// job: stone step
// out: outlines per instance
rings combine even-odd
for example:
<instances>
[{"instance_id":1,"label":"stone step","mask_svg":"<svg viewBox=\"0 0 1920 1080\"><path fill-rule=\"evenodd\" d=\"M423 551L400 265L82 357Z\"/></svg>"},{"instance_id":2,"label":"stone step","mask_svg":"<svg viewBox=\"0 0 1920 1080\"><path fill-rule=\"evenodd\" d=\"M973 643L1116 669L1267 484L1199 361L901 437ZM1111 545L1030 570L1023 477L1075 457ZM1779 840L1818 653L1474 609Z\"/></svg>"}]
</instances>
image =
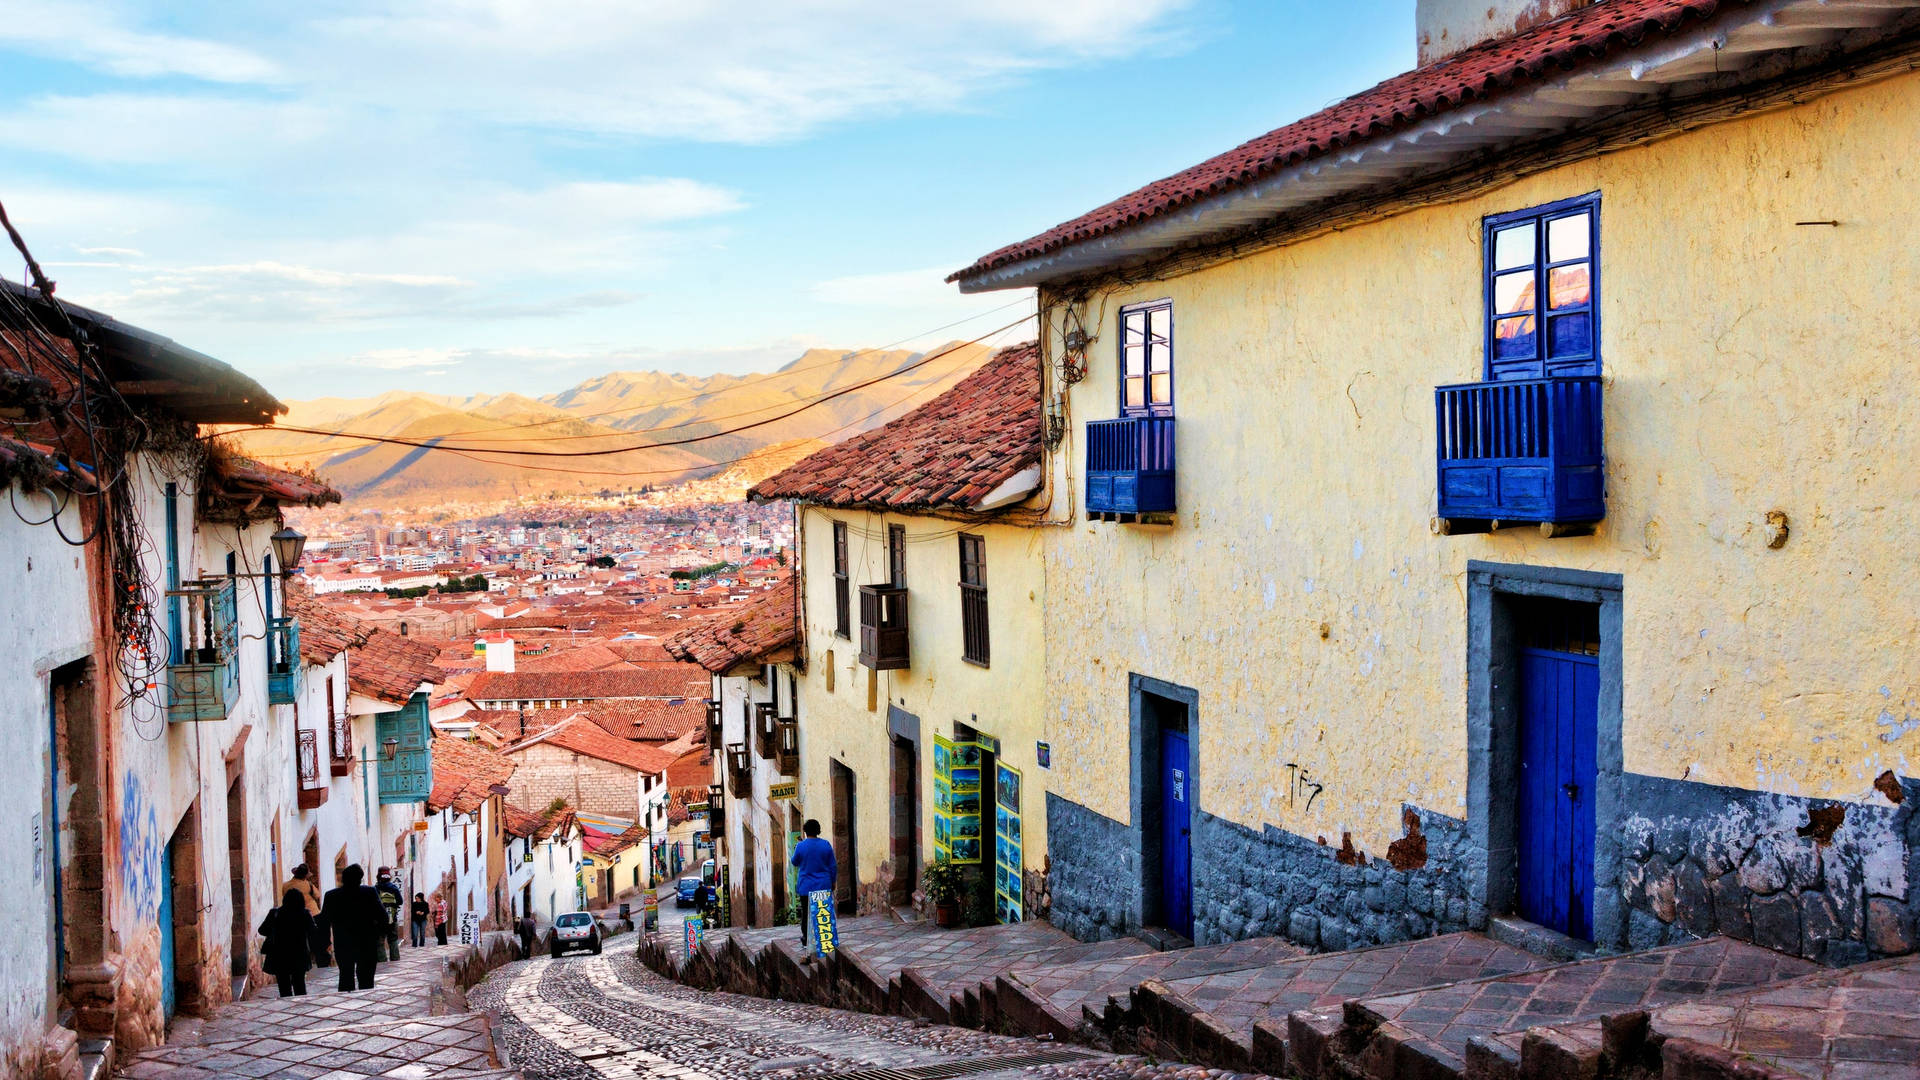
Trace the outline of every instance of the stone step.
<instances>
[{"instance_id":1,"label":"stone step","mask_svg":"<svg viewBox=\"0 0 1920 1080\"><path fill-rule=\"evenodd\" d=\"M1134 1046L1160 1056L1177 1057L1221 1068L1283 1074L1288 1065L1286 1018L1293 1011L1331 1009L1351 999L1538 969L1553 961L1477 933L1461 932L1408 942L1276 960L1262 966L1147 981L1132 992L1130 1006Z\"/></svg>"},{"instance_id":2,"label":"stone step","mask_svg":"<svg viewBox=\"0 0 1920 1080\"><path fill-rule=\"evenodd\" d=\"M1522 1036L1504 1035L1469 1043L1468 1075L1503 1080L1518 1076L1577 1076L1608 1080L1645 1075L1685 1076L1694 1080L1763 1080L1772 1076L1832 1079L1873 1077L1877 1080L1920 1080L1920 957L1909 956L1838 969L1828 969L1778 983L1635 1010L1622 1010L1597 1019L1536 1028Z\"/></svg>"},{"instance_id":3,"label":"stone step","mask_svg":"<svg viewBox=\"0 0 1920 1080\"><path fill-rule=\"evenodd\" d=\"M954 960L917 964L900 972L900 1013L939 1023L989 1029L985 1012L994 996L992 989L999 974L1016 969L1042 969L1084 961L1129 957L1154 951L1146 942L1131 937L1084 944L1055 929L1041 940L1008 939L1005 947L984 949ZM1047 926L1040 922L1021 925Z\"/></svg>"},{"instance_id":4,"label":"stone step","mask_svg":"<svg viewBox=\"0 0 1920 1080\"><path fill-rule=\"evenodd\" d=\"M1525 1032L1533 1028L1607 1016L1790 979L1817 969L1811 962L1718 936L1697 942L1439 984L1404 992L1352 997L1342 1005L1336 1024L1330 1009L1306 1007L1289 1016L1287 1066L1307 1080L1333 1075L1389 1080L1399 1077L1459 1077L1467 1074L1471 1055L1474 1075L1516 1077Z\"/></svg>"},{"instance_id":5,"label":"stone step","mask_svg":"<svg viewBox=\"0 0 1920 1080\"><path fill-rule=\"evenodd\" d=\"M1078 961L1033 968L1015 968L995 978L993 1008L1009 1033L1103 1040L1124 1021L1131 991L1151 978L1165 980L1260 967L1305 955L1308 951L1280 937L1263 937L1210 946L1093 957Z\"/></svg>"}]
</instances>

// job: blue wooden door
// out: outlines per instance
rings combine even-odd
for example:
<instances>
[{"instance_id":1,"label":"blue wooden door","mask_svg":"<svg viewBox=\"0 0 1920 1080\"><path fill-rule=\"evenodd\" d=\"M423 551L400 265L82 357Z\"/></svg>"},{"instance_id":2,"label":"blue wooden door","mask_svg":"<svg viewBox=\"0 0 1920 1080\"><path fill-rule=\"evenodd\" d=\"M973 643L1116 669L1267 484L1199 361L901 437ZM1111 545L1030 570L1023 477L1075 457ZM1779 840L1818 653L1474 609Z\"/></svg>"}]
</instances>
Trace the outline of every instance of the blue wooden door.
<instances>
[{"instance_id":1,"label":"blue wooden door","mask_svg":"<svg viewBox=\"0 0 1920 1080\"><path fill-rule=\"evenodd\" d=\"M1189 741L1185 731L1161 731L1161 869L1162 899L1166 928L1191 938L1193 930L1191 868L1191 802L1193 795L1189 764Z\"/></svg>"},{"instance_id":2,"label":"blue wooden door","mask_svg":"<svg viewBox=\"0 0 1920 1080\"><path fill-rule=\"evenodd\" d=\"M173 851L171 843L162 847L159 882L159 907L157 916L160 936L159 960L161 997L164 1015L173 1016L176 1010L176 994L174 958L173 879Z\"/></svg>"},{"instance_id":3,"label":"blue wooden door","mask_svg":"<svg viewBox=\"0 0 1920 1080\"><path fill-rule=\"evenodd\" d=\"M1516 827L1518 843L1518 912L1526 919L1583 940L1591 940L1595 822L1593 796L1596 773L1598 664L1595 656L1537 648L1521 649L1520 795Z\"/></svg>"}]
</instances>

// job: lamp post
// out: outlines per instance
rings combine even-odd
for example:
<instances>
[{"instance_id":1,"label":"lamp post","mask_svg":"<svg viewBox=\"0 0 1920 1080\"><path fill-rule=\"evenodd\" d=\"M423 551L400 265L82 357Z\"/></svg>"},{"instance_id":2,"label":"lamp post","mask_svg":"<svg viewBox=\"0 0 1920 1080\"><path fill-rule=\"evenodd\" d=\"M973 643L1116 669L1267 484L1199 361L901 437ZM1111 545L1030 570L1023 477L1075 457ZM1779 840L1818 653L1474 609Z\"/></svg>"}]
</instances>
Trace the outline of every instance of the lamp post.
<instances>
[{"instance_id":1,"label":"lamp post","mask_svg":"<svg viewBox=\"0 0 1920 1080\"><path fill-rule=\"evenodd\" d=\"M269 538L283 578L290 577L302 558L307 537L289 526L283 526Z\"/></svg>"}]
</instances>

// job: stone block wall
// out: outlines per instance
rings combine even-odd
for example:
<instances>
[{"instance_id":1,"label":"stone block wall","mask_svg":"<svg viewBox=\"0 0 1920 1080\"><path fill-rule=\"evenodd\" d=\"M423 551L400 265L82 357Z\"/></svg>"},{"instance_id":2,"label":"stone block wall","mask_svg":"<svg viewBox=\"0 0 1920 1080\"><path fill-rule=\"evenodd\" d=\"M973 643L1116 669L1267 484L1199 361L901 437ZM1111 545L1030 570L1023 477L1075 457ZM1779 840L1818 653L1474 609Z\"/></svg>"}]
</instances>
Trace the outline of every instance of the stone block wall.
<instances>
[{"instance_id":1,"label":"stone block wall","mask_svg":"<svg viewBox=\"0 0 1920 1080\"><path fill-rule=\"evenodd\" d=\"M1054 925L1084 942L1123 936L1140 926L1140 844L1137 830L1050 792L1046 796L1049 845L1051 918Z\"/></svg>"},{"instance_id":2,"label":"stone block wall","mask_svg":"<svg viewBox=\"0 0 1920 1080\"><path fill-rule=\"evenodd\" d=\"M1484 855L1470 843L1464 821L1404 805L1403 836L1391 852L1359 852L1343 834L1338 845L1324 837L1308 839L1268 825L1257 831L1199 811L1195 817L1193 856L1195 943L1211 944L1260 936L1282 936L1307 946L1335 950L1396 942L1486 926L1488 913L1480 900L1486 865Z\"/></svg>"},{"instance_id":3,"label":"stone block wall","mask_svg":"<svg viewBox=\"0 0 1920 1080\"><path fill-rule=\"evenodd\" d=\"M1914 852L1920 845L1920 817L1912 809L1920 788L1888 772L1876 782L1876 803L1861 804L1764 793L1626 773L1621 879L1627 923L1625 938L1630 947L1640 948L1717 933L1831 964L1846 964L1915 951Z\"/></svg>"},{"instance_id":4,"label":"stone block wall","mask_svg":"<svg viewBox=\"0 0 1920 1080\"><path fill-rule=\"evenodd\" d=\"M511 786L514 792L509 798L521 808L536 812L544 810L556 798L564 799L577 810L632 819L639 818L638 775L632 770L557 747L536 745L515 756L519 762Z\"/></svg>"}]
</instances>

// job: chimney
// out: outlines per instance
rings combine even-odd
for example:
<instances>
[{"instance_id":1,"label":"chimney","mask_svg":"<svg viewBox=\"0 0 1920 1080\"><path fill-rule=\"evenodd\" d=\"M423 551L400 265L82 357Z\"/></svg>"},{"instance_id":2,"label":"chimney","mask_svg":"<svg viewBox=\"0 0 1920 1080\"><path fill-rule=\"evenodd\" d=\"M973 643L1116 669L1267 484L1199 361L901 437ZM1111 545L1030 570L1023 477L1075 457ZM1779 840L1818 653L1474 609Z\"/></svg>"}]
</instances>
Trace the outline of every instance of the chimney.
<instances>
[{"instance_id":1,"label":"chimney","mask_svg":"<svg viewBox=\"0 0 1920 1080\"><path fill-rule=\"evenodd\" d=\"M485 650L486 670L497 672L515 672L515 642L511 637L501 636L485 640Z\"/></svg>"},{"instance_id":2,"label":"chimney","mask_svg":"<svg viewBox=\"0 0 1920 1080\"><path fill-rule=\"evenodd\" d=\"M1480 43L1509 36L1594 2L1607 0L1417 0L1416 22L1417 26L1418 64L1423 67Z\"/></svg>"}]
</instances>

